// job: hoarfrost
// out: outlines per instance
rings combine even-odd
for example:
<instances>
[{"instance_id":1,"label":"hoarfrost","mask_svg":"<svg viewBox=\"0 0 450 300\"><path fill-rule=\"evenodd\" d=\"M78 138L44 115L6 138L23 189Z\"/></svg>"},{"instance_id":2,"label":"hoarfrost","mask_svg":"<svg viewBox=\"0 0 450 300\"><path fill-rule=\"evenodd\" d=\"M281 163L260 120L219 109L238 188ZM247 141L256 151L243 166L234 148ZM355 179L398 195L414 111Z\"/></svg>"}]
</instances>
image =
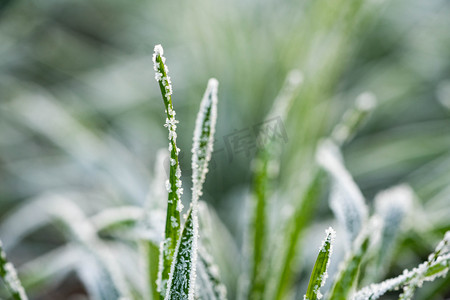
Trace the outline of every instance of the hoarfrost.
<instances>
[{"instance_id":1,"label":"hoarfrost","mask_svg":"<svg viewBox=\"0 0 450 300\"><path fill-rule=\"evenodd\" d=\"M0 240L0 273L1 277L5 280L6 286L10 289L12 293L16 295L22 300L26 300L28 299L23 288L22 284L18 278L16 270L12 264L6 260L6 256L3 250L3 246Z\"/></svg>"},{"instance_id":2,"label":"hoarfrost","mask_svg":"<svg viewBox=\"0 0 450 300\"><path fill-rule=\"evenodd\" d=\"M368 217L368 209L365 203L364 197L350 174L345 168L342 161L342 157L339 150L335 144L329 140L321 142L318 149L316 158L318 162L331 176L332 182L331 192L329 202L331 208L337 219L346 230L351 241L355 240L362 228Z\"/></svg>"},{"instance_id":3,"label":"hoarfrost","mask_svg":"<svg viewBox=\"0 0 450 300\"><path fill-rule=\"evenodd\" d=\"M400 297L400 299L410 299L416 287L421 287L425 281L432 281L439 277L444 277L448 273L450 265L450 255L449 251L450 239L450 231L447 231L442 241L437 246L434 252L429 256L428 260L422 263L418 266L410 271L405 269L402 274L395 278L389 279L377 284L372 284L360 290L354 295L353 300L373 300L377 299L389 291L396 290L403 286L403 293Z\"/></svg>"}]
</instances>

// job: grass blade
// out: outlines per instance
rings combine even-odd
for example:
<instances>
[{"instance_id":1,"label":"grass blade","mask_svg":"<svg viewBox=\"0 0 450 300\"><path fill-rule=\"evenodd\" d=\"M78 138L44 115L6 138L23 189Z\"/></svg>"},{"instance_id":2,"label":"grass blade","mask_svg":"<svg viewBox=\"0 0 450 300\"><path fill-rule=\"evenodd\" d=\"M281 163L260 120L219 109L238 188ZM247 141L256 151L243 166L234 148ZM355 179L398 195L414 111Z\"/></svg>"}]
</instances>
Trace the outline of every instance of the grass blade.
<instances>
[{"instance_id":1,"label":"grass blade","mask_svg":"<svg viewBox=\"0 0 450 300\"><path fill-rule=\"evenodd\" d=\"M361 236L355 241L352 253L341 266L338 274L335 280L328 299L333 300L347 300L351 294L357 282L358 278L359 269L363 258L367 251L369 245L370 239L370 235L363 232Z\"/></svg>"},{"instance_id":2,"label":"grass blade","mask_svg":"<svg viewBox=\"0 0 450 300\"><path fill-rule=\"evenodd\" d=\"M236 290L237 278L242 274L240 264L241 255L235 242L235 241L226 227L213 210L209 208L205 202L201 201L199 203L199 231L201 232L199 246L199 254L200 260L210 257L210 261L216 265L214 269L220 270L220 281L224 283L223 287L228 288L224 291L230 299L237 299Z\"/></svg>"},{"instance_id":3,"label":"grass blade","mask_svg":"<svg viewBox=\"0 0 450 300\"><path fill-rule=\"evenodd\" d=\"M376 97L372 93L368 92L363 92L365 93L360 94L355 101L355 105L344 113L343 117L339 124L336 125L331 134L331 139L339 146L341 146L350 140L354 136L356 132L362 125L367 119L369 114L375 107L377 103Z\"/></svg>"},{"instance_id":4,"label":"grass blade","mask_svg":"<svg viewBox=\"0 0 450 300\"><path fill-rule=\"evenodd\" d=\"M199 247L199 265L202 266L205 278L204 277L205 284L211 287L207 289L211 291L212 299L222 300L226 300L226 288L223 284L221 280L219 275L218 268L213 262L212 258L206 251L203 247Z\"/></svg>"},{"instance_id":5,"label":"grass blade","mask_svg":"<svg viewBox=\"0 0 450 300\"><path fill-rule=\"evenodd\" d=\"M193 183L193 191L191 204L186 221L181 234L180 240L178 241L167 287L166 300L185 299L194 299L196 273L198 234L198 204L199 198L202 194L202 190L213 148L215 127L217 116L217 94L218 82L214 79L210 79L205 93L202 99L199 112L197 116L196 125L194 132L192 153L193 153L192 161L193 173L192 177Z\"/></svg>"},{"instance_id":6,"label":"grass blade","mask_svg":"<svg viewBox=\"0 0 450 300\"><path fill-rule=\"evenodd\" d=\"M16 270L12 264L7 259L3 249L3 245L0 240L0 276L4 281L10 292L15 300L27 300L28 298L18 277Z\"/></svg>"},{"instance_id":7,"label":"grass blade","mask_svg":"<svg viewBox=\"0 0 450 300\"><path fill-rule=\"evenodd\" d=\"M318 256L312 272L307 290L304 300L317 300L322 298L322 295L320 291L320 287L324 285L326 280L328 276L327 271L332 253L332 244L334 240L336 233L331 227L326 230L326 237L322 244L320 248Z\"/></svg>"},{"instance_id":8,"label":"grass blade","mask_svg":"<svg viewBox=\"0 0 450 300\"><path fill-rule=\"evenodd\" d=\"M343 226L346 230L349 236L350 242L354 241L361 231L368 217L368 209L365 203L365 199L360 190L354 181L351 175L346 169L342 161L342 157L340 151L334 143L329 140L325 140L319 147L317 155L318 163L328 172L332 179L332 185L330 197L330 206L337 219Z\"/></svg>"},{"instance_id":9,"label":"grass blade","mask_svg":"<svg viewBox=\"0 0 450 300\"><path fill-rule=\"evenodd\" d=\"M167 300L171 299L172 300L185 299L194 300L195 275L195 267L197 255L197 228L194 220L193 205L191 204L181 235L180 239L178 242L172 267L170 272L165 299Z\"/></svg>"},{"instance_id":10,"label":"grass blade","mask_svg":"<svg viewBox=\"0 0 450 300\"><path fill-rule=\"evenodd\" d=\"M182 210L181 195L183 192L181 178L181 171L178 158L179 152L176 142L177 136L176 129L178 121L175 118L175 112L173 109L171 94L172 96L172 87L170 78L168 75L168 68L165 64L165 59L163 55L163 49L161 45L156 45L154 49L153 59L155 74L155 78L159 85L164 104L167 117L165 127L167 127L169 132L169 144L170 160L169 179L166 185L168 192L167 212L165 226L165 239L161 244L160 263L158 283L158 289L162 297L165 293L165 289L169 278L169 274L175 251L176 244L180 236L180 213Z\"/></svg>"},{"instance_id":11,"label":"grass blade","mask_svg":"<svg viewBox=\"0 0 450 300\"><path fill-rule=\"evenodd\" d=\"M410 209L411 209L414 195L412 189L406 185L400 185L388 189L377 194L374 199L375 205L375 213L381 221L381 235L380 240L376 248L376 255L374 259L373 266L369 266L372 270L373 275L371 279L373 281L382 276L386 272L383 268L384 265L388 265L397 243L398 236L402 228L403 223Z\"/></svg>"},{"instance_id":12,"label":"grass blade","mask_svg":"<svg viewBox=\"0 0 450 300\"><path fill-rule=\"evenodd\" d=\"M48 289L52 286L56 286L64 280L75 268L79 262L79 258L81 254L81 250L76 244L67 244L44 254L21 266L19 270L24 288L31 294L36 290L41 290Z\"/></svg>"},{"instance_id":13,"label":"grass blade","mask_svg":"<svg viewBox=\"0 0 450 300\"><path fill-rule=\"evenodd\" d=\"M208 164L211 158L212 153L217 115L217 105L218 99L217 97L218 81L212 77L208 82L207 88L203 97L197 117L193 140L192 155L192 168L193 172L192 176L193 184L193 202L198 202L199 197L202 195L202 189L208 169Z\"/></svg>"},{"instance_id":14,"label":"grass blade","mask_svg":"<svg viewBox=\"0 0 450 300\"><path fill-rule=\"evenodd\" d=\"M250 285L248 299L261 299L264 293L264 287L266 283L265 258L267 246L266 244L267 230L267 203L269 195L269 186L271 181L277 174L273 170L279 169L273 167L278 165L281 152L280 146L270 139L258 153L253 163L254 174L253 185L253 189L254 207L252 225L252 265L250 277ZM295 92L303 80L302 74L298 70L294 70L289 73L281 90L274 102L270 112L271 115L284 119L285 118L295 96ZM260 144L264 137L262 132L258 138Z\"/></svg>"},{"instance_id":15,"label":"grass blade","mask_svg":"<svg viewBox=\"0 0 450 300\"><path fill-rule=\"evenodd\" d=\"M442 241L438 245L433 253L429 256L428 260L424 262L417 267L410 271L405 270L401 276L389 279L377 284L372 284L359 290L354 296L352 300L373 300L377 299L389 291L396 290L403 286L404 288L404 292L399 298L407 299L411 297L416 287L421 285L426 281L432 281L439 277L445 277L450 269L450 231L447 231Z\"/></svg>"},{"instance_id":16,"label":"grass blade","mask_svg":"<svg viewBox=\"0 0 450 300\"><path fill-rule=\"evenodd\" d=\"M280 263L275 264L280 266L280 271L275 275L276 285L275 283L274 299L280 300L285 298L286 292L290 288L293 271L292 266L298 253L298 245L302 234L306 229L308 224L312 218L312 214L318 204L318 200L321 190L323 174L321 171L316 169L311 180L303 194L301 203L295 210L293 215L289 220L285 232L284 240L282 244L283 248L281 254Z\"/></svg>"}]
</instances>

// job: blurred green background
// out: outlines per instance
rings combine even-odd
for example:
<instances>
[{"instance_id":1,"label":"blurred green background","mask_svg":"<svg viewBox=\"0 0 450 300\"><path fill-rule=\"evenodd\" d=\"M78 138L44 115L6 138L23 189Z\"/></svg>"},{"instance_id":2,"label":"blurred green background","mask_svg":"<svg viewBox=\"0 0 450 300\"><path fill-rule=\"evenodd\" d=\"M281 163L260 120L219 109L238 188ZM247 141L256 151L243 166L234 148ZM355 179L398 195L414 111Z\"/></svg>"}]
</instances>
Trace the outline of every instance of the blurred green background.
<instances>
[{"instance_id":1,"label":"blurred green background","mask_svg":"<svg viewBox=\"0 0 450 300\"><path fill-rule=\"evenodd\" d=\"M28 1L0 0L0 218L31 199L52 193L70 195L90 215L104 208L125 204L142 204L146 199L158 150L167 147L167 135L162 101L154 78L151 57L154 44L163 44L174 88L173 102L179 122L178 137L185 190L190 188L190 151L195 117L208 77L219 79L219 112L214 155L206 183L204 199L212 204L239 244L245 227L246 192L251 181L250 163L256 147L241 151L227 149L227 139L237 131L250 130L264 120L289 71L298 68L303 74L304 80L287 119L281 120L288 138L284 145L279 185L294 202L297 189L307 178L317 140L328 134L359 93L370 91L378 98L378 105L368 123L343 150L346 164L369 202L377 191L399 183L410 183L417 196L417 206L424 213L414 221L422 224L431 241L421 247L420 237L405 237L405 251L415 253L393 267L394 275L403 265L411 266L423 259L438 238L450 225L450 2L443 0L349 0L281 1L269 0L193 1L44 0ZM12 261L20 265L60 245L62 238L55 228L47 226L29 236L9 253ZM35 299L67 299L73 294L83 294L83 288L72 275L62 283L35 293ZM316 218L317 222L331 219L325 200Z\"/></svg>"}]
</instances>

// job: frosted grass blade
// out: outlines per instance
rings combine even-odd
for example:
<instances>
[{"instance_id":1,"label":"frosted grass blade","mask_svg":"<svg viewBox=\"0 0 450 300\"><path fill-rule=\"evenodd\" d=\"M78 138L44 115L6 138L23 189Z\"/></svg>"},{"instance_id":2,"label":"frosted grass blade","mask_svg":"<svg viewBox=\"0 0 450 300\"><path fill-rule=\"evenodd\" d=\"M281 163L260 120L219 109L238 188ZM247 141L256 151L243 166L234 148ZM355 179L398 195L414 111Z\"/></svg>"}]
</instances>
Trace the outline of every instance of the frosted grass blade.
<instances>
[{"instance_id":1,"label":"frosted grass blade","mask_svg":"<svg viewBox=\"0 0 450 300\"><path fill-rule=\"evenodd\" d=\"M196 273L195 267L197 256L197 237L196 237L198 228L194 227L198 225L194 221L193 205L191 204L186 221L183 228L180 239L177 245L174 258L170 272L165 299L168 300L172 300L185 299L194 300L195 281Z\"/></svg>"},{"instance_id":2,"label":"frosted grass blade","mask_svg":"<svg viewBox=\"0 0 450 300\"><path fill-rule=\"evenodd\" d=\"M347 300L352 293L357 284L358 278L359 269L363 258L367 251L369 245L370 239L370 235L363 232L361 236L355 241L354 245L353 250L350 255L340 267L340 270L336 277L328 299L333 300Z\"/></svg>"},{"instance_id":3,"label":"frosted grass blade","mask_svg":"<svg viewBox=\"0 0 450 300\"><path fill-rule=\"evenodd\" d=\"M331 227L326 230L326 237L321 246L319 250L319 253L311 275L309 283L306 294L304 297L304 300L318 300L322 298L322 293L321 295L320 288L324 285L326 280L328 276L327 270L330 263L330 259L332 254L332 246L336 233Z\"/></svg>"},{"instance_id":4,"label":"frosted grass blade","mask_svg":"<svg viewBox=\"0 0 450 300\"><path fill-rule=\"evenodd\" d=\"M381 222L380 240L376 248L377 255L374 262L373 272L377 277L381 277L384 273L383 266L388 264L391 258L392 253L395 249L397 242L397 237L402 228L403 221L412 207L413 195L412 189L406 185L400 185L388 189L377 194L374 199L375 205L375 214Z\"/></svg>"},{"instance_id":5,"label":"frosted grass blade","mask_svg":"<svg viewBox=\"0 0 450 300\"><path fill-rule=\"evenodd\" d=\"M161 45L156 45L154 49L153 59L155 75L155 78L159 85L164 104L167 117L165 125L168 129L169 133L169 148L170 156L169 179L166 183L166 187L168 191L167 211L165 225L165 239L161 244L160 263L158 283L158 289L162 296L165 294L165 289L169 276L170 268L172 263L177 242L180 236L180 230L181 226L180 219L180 213L183 209L181 199L181 195L183 191L181 179L181 171L178 160L179 150L176 143L177 136L176 129L178 121L175 118L176 113L173 109L172 100L172 89L171 80L168 74L168 68L165 62L165 58L163 55L163 49Z\"/></svg>"},{"instance_id":6,"label":"frosted grass blade","mask_svg":"<svg viewBox=\"0 0 450 300\"><path fill-rule=\"evenodd\" d=\"M193 171L192 178L193 182L192 195L192 201L184 227L178 242L173 262L167 287L166 299L185 299L194 300L198 241L198 206L199 198L202 194L202 190L208 168L208 164L212 154L215 128L217 116L217 94L218 82L214 79L210 79L205 93L201 102L194 132L192 154L192 167Z\"/></svg>"},{"instance_id":7,"label":"frosted grass blade","mask_svg":"<svg viewBox=\"0 0 450 300\"><path fill-rule=\"evenodd\" d=\"M217 215L214 210L209 208L205 202L201 201L199 203L199 232L201 232L199 246L199 252L200 260L210 256L211 263L218 265L213 268L219 270L220 270L220 281L224 283L228 289L226 292L230 299L234 299L238 296L234 294L236 290L236 280L242 273L240 263L241 255L235 242L235 241L228 230Z\"/></svg>"},{"instance_id":8,"label":"frosted grass blade","mask_svg":"<svg viewBox=\"0 0 450 300\"><path fill-rule=\"evenodd\" d=\"M363 224L367 221L368 215L368 210L363 195L350 174L346 169L342 161L341 153L335 144L329 140L322 142L319 146L317 154L317 162L328 172L331 177L332 183L330 198L330 206L337 219L347 231L350 241L354 241L363 228Z\"/></svg>"},{"instance_id":9,"label":"frosted grass blade","mask_svg":"<svg viewBox=\"0 0 450 300\"><path fill-rule=\"evenodd\" d=\"M267 138L260 132L258 140L262 147L253 162L253 196L254 208L252 224L252 243L251 247L252 255L252 265L250 278L249 299L260 299L263 295L266 278L267 274L264 268L267 264L265 261L267 237L267 205L270 183L277 175L280 156L281 152L280 145L269 139L267 143L262 142ZM293 70L288 75L281 90L274 102L269 114L275 117L285 119L294 98L295 94L303 80L303 76L299 70Z\"/></svg>"},{"instance_id":10,"label":"frosted grass blade","mask_svg":"<svg viewBox=\"0 0 450 300\"><path fill-rule=\"evenodd\" d=\"M450 268L450 231L447 231L443 240L438 245L433 253L429 255L429 259L410 271L404 270L400 276L389 279L377 284L372 284L359 290L354 296L352 300L374 300L379 298L387 292L399 289L400 287L404 287L404 294L400 296L406 299L411 296L417 286L421 286L426 281L433 281L437 278L446 276Z\"/></svg>"},{"instance_id":11,"label":"frosted grass blade","mask_svg":"<svg viewBox=\"0 0 450 300\"><path fill-rule=\"evenodd\" d=\"M91 217L90 220L96 231L100 234L104 234L109 233L113 231L125 228L131 228L137 224L142 218L144 214L144 212L142 208L134 206L120 206L106 209Z\"/></svg>"},{"instance_id":12,"label":"frosted grass blade","mask_svg":"<svg viewBox=\"0 0 450 300\"><path fill-rule=\"evenodd\" d=\"M356 132L367 119L371 111L376 107L377 101L376 97L372 93L368 92L363 92L365 93L360 94L355 101L355 105L344 113L343 117L339 124L336 125L331 134L331 139L339 146L341 146L350 140L354 136Z\"/></svg>"},{"instance_id":13,"label":"frosted grass blade","mask_svg":"<svg viewBox=\"0 0 450 300\"><path fill-rule=\"evenodd\" d=\"M203 280L206 285L211 286L207 289L211 291L211 299L223 300L227 300L226 293L226 288L223 284L220 278L218 267L213 263L212 258L206 251L203 247L199 247L199 252L198 257L199 255L198 265L202 267L202 271L204 274L204 278Z\"/></svg>"},{"instance_id":14,"label":"frosted grass blade","mask_svg":"<svg viewBox=\"0 0 450 300\"><path fill-rule=\"evenodd\" d=\"M202 194L202 189L208 170L208 164L211 158L213 148L215 129L217 118L217 107L218 97L217 99L218 81L212 77L208 82L207 88L201 102L199 111L197 115L193 139L192 156L192 168L193 172L192 176L193 186L193 204L198 205L198 201Z\"/></svg>"},{"instance_id":15,"label":"frosted grass blade","mask_svg":"<svg viewBox=\"0 0 450 300\"><path fill-rule=\"evenodd\" d=\"M11 293L12 297L16 300L27 300L28 298L18 277L15 267L7 260L6 255L3 249L3 245L0 240L0 276Z\"/></svg>"}]
</instances>

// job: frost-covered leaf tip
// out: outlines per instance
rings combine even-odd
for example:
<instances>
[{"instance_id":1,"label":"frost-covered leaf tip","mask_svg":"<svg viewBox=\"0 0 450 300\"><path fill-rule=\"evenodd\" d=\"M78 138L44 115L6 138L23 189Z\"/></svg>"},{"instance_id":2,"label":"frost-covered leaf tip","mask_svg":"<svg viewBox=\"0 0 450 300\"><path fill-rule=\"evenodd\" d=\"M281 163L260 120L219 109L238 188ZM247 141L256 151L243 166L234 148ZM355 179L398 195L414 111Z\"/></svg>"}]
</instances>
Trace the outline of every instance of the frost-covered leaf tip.
<instances>
[{"instance_id":1,"label":"frost-covered leaf tip","mask_svg":"<svg viewBox=\"0 0 450 300\"><path fill-rule=\"evenodd\" d=\"M212 77L208 83L205 93L201 102L199 112L198 111L196 122L193 139L192 158L192 167L193 173L192 177L193 183L193 201L198 201L198 199L202 194L202 186L205 180L206 175L208 171L208 164L211 158L213 147L216 121L217 119L217 107L218 97L217 99L218 81Z\"/></svg>"},{"instance_id":2,"label":"frost-covered leaf tip","mask_svg":"<svg viewBox=\"0 0 450 300\"><path fill-rule=\"evenodd\" d=\"M332 248L336 233L330 226L326 231L326 237L319 249L319 253L311 275L308 287L304 300L318 300L322 298L322 295L319 289L324 286L328 275L327 271L330 263L330 259L332 254Z\"/></svg>"},{"instance_id":3,"label":"frost-covered leaf tip","mask_svg":"<svg viewBox=\"0 0 450 300\"><path fill-rule=\"evenodd\" d=\"M350 242L354 241L362 229L364 224L367 220L368 216L368 209L364 197L348 171L343 164L342 156L338 147L330 140L324 140L319 146L317 153L317 161L329 174L331 178L330 206L337 219L346 230L350 238Z\"/></svg>"},{"instance_id":4,"label":"frost-covered leaf tip","mask_svg":"<svg viewBox=\"0 0 450 300\"><path fill-rule=\"evenodd\" d=\"M176 143L177 137L176 130L178 121L174 118L176 114L173 108L171 95L172 91L171 79L168 75L168 69L165 63L166 59L163 55L163 49L161 45L156 45L154 49L153 59L155 74L155 78L159 84L165 108L166 116L166 122L164 126L168 128L169 148L170 155L169 160L169 178L166 183L166 187L168 192L168 202L165 229L165 238L160 247L160 267L158 273L158 291L164 296L166 283L169 278L169 274L177 242L180 235L180 213L183 208L181 200L181 196L183 192L181 177L181 170L179 164L179 160L178 156L180 151Z\"/></svg>"}]
</instances>

